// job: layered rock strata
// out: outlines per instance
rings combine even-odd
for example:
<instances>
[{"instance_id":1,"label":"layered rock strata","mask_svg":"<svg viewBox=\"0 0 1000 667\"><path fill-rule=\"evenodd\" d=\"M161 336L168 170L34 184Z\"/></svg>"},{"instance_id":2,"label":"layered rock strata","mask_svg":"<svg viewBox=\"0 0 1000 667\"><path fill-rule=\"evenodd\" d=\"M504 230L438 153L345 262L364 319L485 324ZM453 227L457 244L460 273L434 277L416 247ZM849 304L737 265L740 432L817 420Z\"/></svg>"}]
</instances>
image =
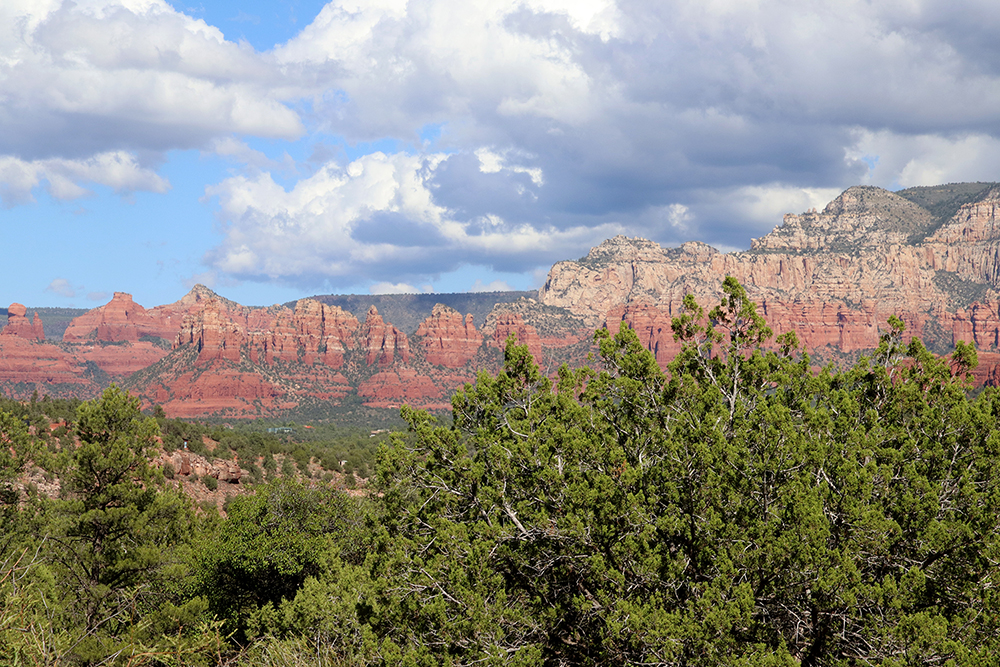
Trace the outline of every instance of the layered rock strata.
<instances>
[{"instance_id":1,"label":"layered rock strata","mask_svg":"<svg viewBox=\"0 0 1000 667\"><path fill-rule=\"evenodd\" d=\"M8 308L8 318L7 325L0 331L0 335L15 336L26 340L39 341L45 341L45 336L42 322L36 313L30 320L26 317L27 309L23 304L13 303Z\"/></svg>"},{"instance_id":2,"label":"layered rock strata","mask_svg":"<svg viewBox=\"0 0 1000 667\"><path fill-rule=\"evenodd\" d=\"M510 336L526 345L544 372L552 375L560 364L588 364L594 328L630 326L663 367L679 350L670 326L689 292L708 308L719 302L721 283L728 274L740 280L777 334L794 329L814 357L839 360L874 348L890 314L902 316L911 334L920 335L938 352L947 352L959 339L976 343L982 361L975 373L977 383L1000 384L1000 188L986 184L959 184L894 193L870 187L850 188L822 210L784 216L783 223L742 252L724 253L697 241L671 249L641 238L614 237L594 248L581 260L555 264L537 298L497 304L478 330L473 317L439 304L410 334L390 323L372 306L363 319L315 299L302 299L291 307L250 308L227 300L200 285L175 303L145 310L124 293L116 293L111 302L73 321L60 347L44 343L39 319L28 321L25 307L13 304L0 339L0 387L11 394L45 386L76 395L94 394L110 380L120 381L150 404L162 404L170 416L269 416L306 406L319 411L347 401L374 407L447 407L450 394L481 370L496 371Z\"/></svg>"},{"instance_id":3,"label":"layered rock strata","mask_svg":"<svg viewBox=\"0 0 1000 667\"><path fill-rule=\"evenodd\" d=\"M944 222L936 219L930 212L899 195L878 188L858 187L849 189L820 212L784 216L783 224L765 237L753 240L750 251L724 254L696 241L667 249L645 239L616 237L595 248L581 261L556 263L539 295L541 303L565 308L595 326L628 322L663 364L677 351L668 323L680 312L685 294L692 293L706 306L718 302L719 287L725 275L739 278L777 333L794 328L809 349L851 353L874 348L889 316L896 313L907 322L909 333L924 337L944 349L959 340L973 341L984 350L997 348L1000 275L1000 188L986 189L978 201L964 204Z\"/></svg>"},{"instance_id":4,"label":"layered rock strata","mask_svg":"<svg viewBox=\"0 0 1000 667\"><path fill-rule=\"evenodd\" d=\"M433 309L431 315L420 324L414 335L423 345L425 359L428 363L454 369L463 367L476 356L483 342L483 336L475 327L472 314L468 314L463 318L460 312L438 303Z\"/></svg>"}]
</instances>

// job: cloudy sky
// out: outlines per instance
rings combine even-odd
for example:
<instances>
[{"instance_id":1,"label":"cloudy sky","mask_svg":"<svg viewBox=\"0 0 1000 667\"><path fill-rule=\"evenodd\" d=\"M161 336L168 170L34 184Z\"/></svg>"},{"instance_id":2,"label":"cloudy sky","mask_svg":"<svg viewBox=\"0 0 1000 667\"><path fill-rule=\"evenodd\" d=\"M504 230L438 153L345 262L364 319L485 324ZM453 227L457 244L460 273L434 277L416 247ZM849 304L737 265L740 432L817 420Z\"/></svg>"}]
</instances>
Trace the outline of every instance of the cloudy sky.
<instances>
[{"instance_id":1,"label":"cloudy sky","mask_svg":"<svg viewBox=\"0 0 1000 667\"><path fill-rule=\"evenodd\" d=\"M781 215L823 205L851 184L874 184L890 189L963 180L1000 181L1000 5L991 0L336 0L3 0L0 4L0 304L92 307L125 290L147 307L176 300L198 281L243 304L264 305L313 294L537 288L552 262L581 256L603 239L621 233L673 245L697 238L724 250L742 249L780 222Z\"/></svg>"}]
</instances>

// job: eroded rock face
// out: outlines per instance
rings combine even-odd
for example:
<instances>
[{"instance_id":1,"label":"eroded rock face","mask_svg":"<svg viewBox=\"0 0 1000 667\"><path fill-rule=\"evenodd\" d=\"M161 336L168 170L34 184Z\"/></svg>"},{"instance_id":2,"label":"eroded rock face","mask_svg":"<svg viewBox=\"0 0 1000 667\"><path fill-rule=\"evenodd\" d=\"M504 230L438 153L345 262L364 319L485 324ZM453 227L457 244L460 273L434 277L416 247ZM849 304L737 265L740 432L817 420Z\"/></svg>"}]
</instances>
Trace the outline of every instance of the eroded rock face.
<instances>
[{"instance_id":1,"label":"eroded rock face","mask_svg":"<svg viewBox=\"0 0 1000 667\"><path fill-rule=\"evenodd\" d=\"M663 368L677 353L681 347L680 343L674 340L671 325L671 314L652 305L639 303L632 303L613 308L609 311L604 327L613 332L617 332L622 322L636 332L641 343L654 354L658 364Z\"/></svg>"},{"instance_id":2,"label":"eroded rock face","mask_svg":"<svg viewBox=\"0 0 1000 667\"><path fill-rule=\"evenodd\" d=\"M171 320L163 311L152 313L134 302L130 294L116 291L108 304L92 310L74 319L64 333L63 340L67 342L97 341L110 342L136 341L145 336L169 339L173 338L179 323Z\"/></svg>"},{"instance_id":3,"label":"eroded rock face","mask_svg":"<svg viewBox=\"0 0 1000 667\"><path fill-rule=\"evenodd\" d=\"M428 376L418 375L413 368L400 368L393 370L381 371L359 385L358 395L366 400L366 404L373 407L384 407L393 408L405 403L412 405L424 405L429 402L440 402L443 397L441 391Z\"/></svg>"},{"instance_id":4,"label":"eroded rock face","mask_svg":"<svg viewBox=\"0 0 1000 667\"><path fill-rule=\"evenodd\" d=\"M329 306L313 299L305 299L297 302L292 320L298 344L303 348L303 363L310 364L318 361L333 368L339 368L343 365L345 353L354 347L353 337L359 326L358 320L352 315L335 306Z\"/></svg>"},{"instance_id":5,"label":"eroded rock face","mask_svg":"<svg viewBox=\"0 0 1000 667\"><path fill-rule=\"evenodd\" d=\"M114 380L118 381L157 362L167 354L168 350L149 342L140 341L133 343L127 343L116 345L105 345L93 343L80 344L71 348L73 357L85 364L92 363Z\"/></svg>"},{"instance_id":6,"label":"eroded rock face","mask_svg":"<svg viewBox=\"0 0 1000 667\"><path fill-rule=\"evenodd\" d=\"M492 323L493 334L489 346L504 350L508 337L514 336L518 344L526 345L538 365L544 368L544 360L541 340L535 327L526 323L520 313L510 312L497 312Z\"/></svg>"},{"instance_id":7,"label":"eroded rock face","mask_svg":"<svg viewBox=\"0 0 1000 667\"><path fill-rule=\"evenodd\" d=\"M238 484L240 480L249 474L247 470L241 469L237 462L218 459L210 461L206 457L187 451L177 450L170 453L164 453L153 460L153 464L161 467L169 463L174 469L175 473L183 478L194 474L200 478L205 476L212 477L221 482L226 482L232 484Z\"/></svg>"},{"instance_id":8,"label":"eroded rock face","mask_svg":"<svg viewBox=\"0 0 1000 667\"><path fill-rule=\"evenodd\" d=\"M86 397L97 392L101 388L85 375L85 368L71 355L66 353L55 345L38 343L13 335L0 336L0 390L13 397L25 398L37 389L41 395L47 394Z\"/></svg>"},{"instance_id":9,"label":"eroded rock face","mask_svg":"<svg viewBox=\"0 0 1000 667\"><path fill-rule=\"evenodd\" d=\"M36 312L30 321L26 316L27 309L23 304L13 303L8 307L8 318L7 325L0 331L0 335L15 336L26 340L45 341L43 325Z\"/></svg>"},{"instance_id":10,"label":"eroded rock face","mask_svg":"<svg viewBox=\"0 0 1000 667\"><path fill-rule=\"evenodd\" d=\"M556 263L539 295L541 303L568 309L591 324L627 321L662 364L675 353L668 321L680 312L685 294L692 293L706 307L718 303L722 279L731 274L745 286L777 334L793 328L810 351L828 348L850 353L874 348L889 316L899 314L907 323L909 333L952 346L956 340L973 340L984 349L997 347L997 303L1000 298L1000 190L986 191L979 200L959 206L956 213L942 223L927 210L898 195L876 188L851 188L819 212L785 216L783 224L763 238L754 240L750 252L723 254L701 244L685 244L673 250L645 240L616 237L596 247L583 261Z\"/></svg>"},{"instance_id":11,"label":"eroded rock face","mask_svg":"<svg viewBox=\"0 0 1000 667\"><path fill-rule=\"evenodd\" d=\"M982 363L975 371L976 382L1000 384L1000 189L961 183L967 195L948 205L918 206L915 199L871 187L851 188L820 211L785 216L784 222L745 252L722 253L698 241L667 249L647 240L615 237L592 249L583 260L555 264L537 300L526 298L496 306L478 331L472 317L439 305L419 325L412 340L372 307L362 323L352 314L308 298L292 307L247 308L198 285L177 302L145 310L124 293L73 322L62 348L44 344L24 308L14 304L0 340L0 387L60 386L78 393L98 392L97 376L117 378L142 369L122 382L149 404L162 404L170 416L203 417L211 414L243 417L274 415L297 406L358 399L367 406L447 408L450 394L480 370L497 371L507 337L513 335L528 348L545 373L553 374L560 363L587 364L595 327L631 327L664 367L680 348L670 326L689 292L707 309L719 303L723 278L734 275L745 287L776 334L794 329L814 358L841 359L874 348L890 314L903 317L909 334L918 335L940 352L961 340L976 342ZM170 353L147 336L173 341Z\"/></svg>"},{"instance_id":12,"label":"eroded rock face","mask_svg":"<svg viewBox=\"0 0 1000 667\"><path fill-rule=\"evenodd\" d=\"M433 309L432 314L421 323L414 335L421 340L426 361L432 364L453 368L462 368L476 355L483 343L483 335L475 329L472 315L468 314L463 318L460 312L438 303Z\"/></svg>"},{"instance_id":13,"label":"eroded rock face","mask_svg":"<svg viewBox=\"0 0 1000 667\"><path fill-rule=\"evenodd\" d=\"M407 336L392 325L385 322L378 312L377 308L373 305L369 310L364 324L361 329L360 347L366 352L366 361L368 365L377 364L382 367L391 366L397 358L404 363L408 362L410 357L409 344Z\"/></svg>"}]
</instances>

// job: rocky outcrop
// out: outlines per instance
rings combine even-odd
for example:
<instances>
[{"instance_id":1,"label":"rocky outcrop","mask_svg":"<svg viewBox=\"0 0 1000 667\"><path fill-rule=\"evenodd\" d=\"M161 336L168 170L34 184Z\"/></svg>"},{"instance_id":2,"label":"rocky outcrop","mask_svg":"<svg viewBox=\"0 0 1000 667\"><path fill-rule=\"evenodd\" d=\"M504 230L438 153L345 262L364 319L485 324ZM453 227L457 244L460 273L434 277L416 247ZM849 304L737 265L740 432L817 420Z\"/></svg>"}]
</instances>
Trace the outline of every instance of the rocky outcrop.
<instances>
[{"instance_id":1,"label":"rocky outcrop","mask_svg":"<svg viewBox=\"0 0 1000 667\"><path fill-rule=\"evenodd\" d=\"M204 364L219 359L239 361L242 347L247 341L247 335L245 317L241 318L234 313L229 313L219 301L211 301L199 312L187 316L184 320L181 328L174 341L174 348L184 345L193 345L198 352L197 363Z\"/></svg>"},{"instance_id":2,"label":"rocky outcrop","mask_svg":"<svg viewBox=\"0 0 1000 667\"><path fill-rule=\"evenodd\" d=\"M221 482L226 482L232 484L238 484L241 479L249 475L248 471L241 468L235 460L231 461L220 459L210 460L203 456L187 451L177 450L170 453L161 454L153 460L153 464L163 468L167 463L172 467L176 475L183 477L194 475L198 477L212 477Z\"/></svg>"},{"instance_id":3,"label":"rocky outcrop","mask_svg":"<svg viewBox=\"0 0 1000 667\"><path fill-rule=\"evenodd\" d=\"M359 326L358 320L352 315L335 306L329 306L313 299L305 299L297 302L292 320L297 341L302 348L303 362L310 365L318 361L333 368L339 368L343 365L345 353L354 347L353 337Z\"/></svg>"},{"instance_id":4,"label":"rocky outcrop","mask_svg":"<svg viewBox=\"0 0 1000 667\"><path fill-rule=\"evenodd\" d=\"M492 347L503 350L509 337L513 337L518 344L526 345L538 365L545 367L541 340L537 330L534 326L526 323L521 313L501 311L491 314L487 325L493 332L488 344Z\"/></svg>"},{"instance_id":5,"label":"rocky outcrop","mask_svg":"<svg viewBox=\"0 0 1000 667\"><path fill-rule=\"evenodd\" d=\"M97 343L82 344L76 345L70 348L73 357L84 364L95 366L112 379L118 381L155 363L162 359L169 351L151 342L140 342L109 345Z\"/></svg>"},{"instance_id":6,"label":"rocky outcrop","mask_svg":"<svg viewBox=\"0 0 1000 667\"><path fill-rule=\"evenodd\" d=\"M26 340L45 341L43 325L36 312L30 321L26 316L27 309L23 304L13 303L8 307L8 318L7 325L0 331L0 335L15 336Z\"/></svg>"},{"instance_id":7,"label":"rocky outcrop","mask_svg":"<svg viewBox=\"0 0 1000 667\"><path fill-rule=\"evenodd\" d=\"M596 247L582 261L556 263L539 295L541 303L565 308L585 319L588 324L626 321L663 364L675 353L669 322L680 311L685 294L692 293L704 305L717 304L720 284L727 274L739 278L777 333L794 328L809 350L851 353L874 348L889 315L901 315L911 333L936 341L941 349L959 340L974 340L986 349L997 347L994 318L1000 285L1000 189L986 190L977 201L965 203L944 221L902 196L872 187L850 188L822 211L785 216L783 224L763 238L752 241L751 251L724 254L702 244L687 243L677 248L663 248L647 240L616 237Z\"/></svg>"},{"instance_id":8,"label":"rocky outcrop","mask_svg":"<svg viewBox=\"0 0 1000 667\"><path fill-rule=\"evenodd\" d=\"M397 408L403 404L407 404L426 407L445 407L447 403L441 391L428 376L420 375L412 368L400 368L393 370L381 371L359 385L358 394L370 407Z\"/></svg>"},{"instance_id":9,"label":"rocky outcrop","mask_svg":"<svg viewBox=\"0 0 1000 667\"><path fill-rule=\"evenodd\" d=\"M124 293L72 322L61 348L41 342L40 321L28 322L25 308L13 305L0 341L0 387L12 394L45 385L80 396L118 378L148 404L160 403L170 416L273 416L294 408L319 412L336 405L396 408L405 402L416 407L446 408L451 394L480 370L495 372L502 361L501 351L510 335L526 345L544 372L553 375L560 364L588 364L594 328L629 326L664 367L680 349L670 326L690 292L707 309L719 302L722 280L732 275L743 284L776 334L794 329L815 359L838 361L874 348L889 315L898 315L936 351L946 352L959 340L973 341L980 351L979 383L1000 384L1000 188L986 184L958 184L893 193L870 187L850 188L822 210L784 216L783 223L743 252L724 253L697 241L669 249L646 239L615 237L592 249L584 259L554 265L538 297L495 304L478 330L473 316L441 305L415 319L413 338L361 301L348 306L364 319L315 299L302 299L291 307L247 308L198 285L175 303L145 310ZM158 338L173 342L169 353Z\"/></svg>"},{"instance_id":10,"label":"rocky outcrop","mask_svg":"<svg viewBox=\"0 0 1000 667\"><path fill-rule=\"evenodd\" d=\"M360 345L366 356L366 363L370 366L376 364L381 367L391 366L397 358L404 363L408 362L410 357L409 344L407 336L392 325L384 322L377 309L373 304L369 310L364 324L361 329Z\"/></svg>"},{"instance_id":11,"label":"rocky outcrop","mask_svg":"<svg viewBox=\"0 0 1000 667\"><path fill-rule=\"evenodd\" d=\"M438 303L433 309L432 314L420 324L414 335L423 347L424 357L428 363L454 369L463 367L476 356L483 342L483 335L475 328L472 314L468 314L463 318L460 312Z\"/></svg>"},{"instance_id":12,"label":"rocky outcrop","mask_svg":"<svg viewBox=\"0 0 1000 667\"><path fill-rule=\"evenodd\" d=\"M680 343L674 340L671 325L671 313L648 304L638 303L631 303L612 308L609 312L603 326L612 332L617 332L622 323L636 332L641 343L654 354L659 365L664 366L680 351Z\"/></svg>"},{"instance_id":13,"label":"rocky outcrop","mask_svg":"<svg viewBox=\"0 0 1000 667\"><path fill-rule=\"evenodd\" d=\"M162 309L151 312L133 301L132 295L122 292L115 292L111 301L106 305L96 308L73 320L62 336L65 342L99 341L108 342L138 341L145 336L172 340L180 323L167 311Z\"/></svg>"},{"instance_id":14,"label":"rocky outcrop","mask_svg":"<svg viewBox=\"0 0 1000 667\"><path fill-rule=\"evenodd\" d=\"M36 389L41 396L46 394L85 397L97 392L101 387L85 375L86 368L73 357L54 345L34 342L12 335L0 336L0 388L5 394L19 398L26 398Z\"/></svg>"},{"instance_id":15,"label":"rocky outcrop","mask_svg":"<svg viewBox=\"0 0 1000 667\"><path fill-rule=\"evenodd\" d=\"M149 404L161 404L167 415L172 417L195 418L211 415L241 417L269 414L295 406L281 401L286 392L283 387L271 381L260 372L242 371L232 365L216 360L206 366L195 364L192 370L174 375L165 374L152 383L137 387L133 384L126 384L128 388L145 397Z\"/></svg>"},{"instance_id":16,"label":"rocky outcrop","mask_svg":"<svg viewBox=\"0 0 1000 667\"><path fill-rule=\"evenodd\" d=\"M781 225L766 237L752 240L751 251L761 252L770 251L799 253L814 250L845 252L867 247L884 248L907 244L911 238L923 236L933 227L935 219L931 212L896 194L873 186L860 186L851 188L829 203L821 214L814 210L800 215L786 214Z\"/></svg>"}]
</instances>

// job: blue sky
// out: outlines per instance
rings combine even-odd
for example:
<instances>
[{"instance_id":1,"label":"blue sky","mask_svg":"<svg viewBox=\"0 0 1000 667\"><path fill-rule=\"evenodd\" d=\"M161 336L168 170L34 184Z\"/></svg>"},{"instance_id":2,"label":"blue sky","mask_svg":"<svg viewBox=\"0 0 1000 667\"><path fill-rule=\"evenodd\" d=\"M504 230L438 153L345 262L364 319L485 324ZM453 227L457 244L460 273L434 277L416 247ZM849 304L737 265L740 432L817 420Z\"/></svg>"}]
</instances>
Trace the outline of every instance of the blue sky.
<instances>
[{"instance_id":1,"label":"blue sky","mask_svg":"<svg viewBox=\"0 0 1000 667\"><path fill-rule=\"evenodd\" d=\"M967 180L1000 181L1000 7L986 0L944 1L724 0L395 0L191 2L148 0L6 0L0 7L0 222L4 250L0 304L93 307L124 290L146 307L174 301L199 281L242 304L267 305L314 294L538 288L553 262L578 258L603 239L620 233L674 245L696 238L724 250L742 249L780 223L782 214L820 207L852 184L895 188Z\"/></svg>"}]
</instances>

